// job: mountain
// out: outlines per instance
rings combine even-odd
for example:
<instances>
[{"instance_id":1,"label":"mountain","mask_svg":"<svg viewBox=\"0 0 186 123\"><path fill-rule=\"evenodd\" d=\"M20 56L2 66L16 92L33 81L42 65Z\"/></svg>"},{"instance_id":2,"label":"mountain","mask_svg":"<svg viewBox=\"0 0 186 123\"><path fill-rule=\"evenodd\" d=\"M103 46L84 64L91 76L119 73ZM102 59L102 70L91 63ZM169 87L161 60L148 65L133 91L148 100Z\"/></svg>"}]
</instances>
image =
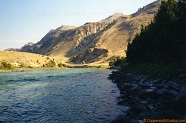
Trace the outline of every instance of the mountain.
<instances>
[{"instance_id":1,"label":"mountain","mask_svg":"<svg viewBox=\"0 0 186 123\"><path fill-rule=\"evenodd\" d=\"M20 51L20 48L8 48L3 51Z\"/></svg>"},{"instance_id":2,"label":"mountain","mask_svg":"<svg viewBox=\"0 0 186 123\"><path fill-rule=\"evenodd\" d=\"M129 15L125 15L121 13L117 13L109 17L98 22L89 22L79 27L69 26L62 26L56 29L50 31L37 43L30 46L30 45L25 48L22 48L18 51L24 52L28 52L46 55L58 57L62 58L65 62L80 63L88 63L97 62L101 63L103 62L107 62L115 57L120 56L125 56L125 51L127 48L127 44L132 41L137 32L140 32L141 25L146 25L151 22L159 7L161 3L161 0L158 0L144 7L139 9L136 13Z\"/></svg>"},{"instance_id":3,"label":"mountain","mask_svg":"<svg viewBox=\"0 0 186 123\"><path fill-rule=\"evenodd\" d=\"M108 24L114 21L115 20L116 20L122 16L124 16L124 14L122 13L114 13L116 14L112 15L107 18L100 21L98 22L103 23L107 23Z\"/></svg>"},{"instance_id":4,"label":"mountain","mask_svg":"<svg viewBox=\"0 0 186 123\"><path fill-rule=\"evenodd\" d=\"M31 52L30 49L34 44L35 43L29 42L28 43L23 46L24 47L18 48L10 48L3 50L6 51L18 51L27 52Z\"/></svg>"},{"instance_id":5,"label":"mountain","mask_svg":"<svg viewBox=\"0 0 186 123\"><path fill-rule=\"evenodd\" d=\"M35 44L31 42L29 42L23 46L20 50L23 52L28 52L30 48Z\"/></svg>"}]
</instances>

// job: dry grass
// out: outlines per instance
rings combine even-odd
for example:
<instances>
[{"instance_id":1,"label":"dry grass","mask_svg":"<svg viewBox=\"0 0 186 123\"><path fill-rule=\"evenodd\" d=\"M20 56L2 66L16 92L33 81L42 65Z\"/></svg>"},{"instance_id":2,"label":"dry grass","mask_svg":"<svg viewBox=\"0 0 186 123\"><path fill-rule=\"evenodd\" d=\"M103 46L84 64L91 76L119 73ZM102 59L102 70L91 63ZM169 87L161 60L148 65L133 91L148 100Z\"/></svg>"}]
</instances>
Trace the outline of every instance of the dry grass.
<instances>
[{"instance_id":1,"label":"dry grass","mask_svg":"<svg viewBox=\"0 0 186 123\"><path fill-rule=\"evenodd\" d=\"M56 58L42 55L38 54L29 53L21 52L5 51L0 51L0 63L5 62L9 64L14 68L18 68L22 67L25 68L23 67L36 68L43 67L43 65L47 64L50 60L54 60L56 63L60 63L61 60Z\"/></svg>"},{"instance_id":2,"label":"dry grass","mask_svg":"<svg viewBox=\"0 0 186 123\"><path fill-rule=\"evenodd\" d=\"M108 63L101 63L83 64L76 64L66 63L68 60L68 58L62 57L64 58L58 57L51 57L38 54L28 53L23 52L5 51L0 51L0 72L14 71L31 70L51 69L50 67L49 69L47 65L46 67L47 62L48 64L50 60L55 61L56 65L54 68L58 68L58 64L61 63L62 63L68 66L73 67L80 66L80 67L84 66L93 67L97 67L108 68ZM2 62L4 62L11 65L11 68L8 68L2 67ZM42 66L44 65L45 67Z\"/></svg>"}]
</instances>

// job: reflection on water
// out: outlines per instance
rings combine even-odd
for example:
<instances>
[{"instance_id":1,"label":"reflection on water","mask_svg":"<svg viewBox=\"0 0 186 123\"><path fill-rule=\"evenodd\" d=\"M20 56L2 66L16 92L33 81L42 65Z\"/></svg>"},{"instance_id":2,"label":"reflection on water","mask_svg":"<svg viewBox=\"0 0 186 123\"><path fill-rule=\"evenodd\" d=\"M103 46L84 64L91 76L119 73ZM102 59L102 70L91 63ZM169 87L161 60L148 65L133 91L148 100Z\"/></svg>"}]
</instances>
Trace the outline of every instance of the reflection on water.
<instances>
[{"instance_id":1,"label":"reflection on water","mask_svg":"<svg viewBox=\"0 0 186 123\"><path fill-rule=\"evenodd\" d=\"M51 123L106 123L114 119L119 115L122 114L122 107L118 106L117 103L116 97L119 96L119 91L116 86L107 79L107 77L111 70L99 69L87 69L68 69L60 70L40 71L9 73L0 73L0 121L4 121L10 123L32 122L34 123L38 122Z\"/></svg>"}]
</instances>

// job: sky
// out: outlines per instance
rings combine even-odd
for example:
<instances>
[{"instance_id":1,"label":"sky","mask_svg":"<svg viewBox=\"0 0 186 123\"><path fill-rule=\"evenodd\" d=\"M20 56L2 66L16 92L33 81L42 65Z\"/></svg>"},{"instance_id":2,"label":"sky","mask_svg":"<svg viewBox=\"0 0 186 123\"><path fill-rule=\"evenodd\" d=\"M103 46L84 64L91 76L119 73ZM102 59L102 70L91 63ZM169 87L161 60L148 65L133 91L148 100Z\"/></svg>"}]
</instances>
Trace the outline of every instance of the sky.
<instances>
[{"instance_id":1,"label":"sky","mask_svg":"<svg viewBox=\"0 0 186 123\"><path fill-rule=\"evenodd\" d=\"M69 25L80 26L87 22L94 22L99 21L108 17L116 13L122 13L126 15L132 14L138 10L138 8L142 7L156 0L0 0L0 51L9 48L19 48L26 44L26 43L31 42L35 43L41 40L41 38L45 36L51 29L55 29L63 25Z\"/></svg>"}]
</instances>

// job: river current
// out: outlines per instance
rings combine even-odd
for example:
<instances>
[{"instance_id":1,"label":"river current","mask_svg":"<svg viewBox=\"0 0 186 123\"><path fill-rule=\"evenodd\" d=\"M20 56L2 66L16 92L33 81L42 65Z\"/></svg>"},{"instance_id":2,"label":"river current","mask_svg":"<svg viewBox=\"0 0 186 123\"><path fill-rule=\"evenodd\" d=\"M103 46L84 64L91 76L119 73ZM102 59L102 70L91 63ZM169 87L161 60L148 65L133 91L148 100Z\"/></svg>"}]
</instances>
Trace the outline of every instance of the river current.
<instances>
[{"instance_id":1,"label":"river current","mask_svg":"<svg viewBox=\"0 0 186 123\"><path fill-rule=\"evenodd\" d=\"M23 123L27 122L32 123L108 123L114 119L118 116L123 113L123 108L117 104L119 95L119 90L116 85L107 79L107 78L111 71L106 69L81 68L83 69L74 69L52 70L38 71L22 72L0 73L0 122L3 121L9 123Z\"/></svg>"}]
</instances>

